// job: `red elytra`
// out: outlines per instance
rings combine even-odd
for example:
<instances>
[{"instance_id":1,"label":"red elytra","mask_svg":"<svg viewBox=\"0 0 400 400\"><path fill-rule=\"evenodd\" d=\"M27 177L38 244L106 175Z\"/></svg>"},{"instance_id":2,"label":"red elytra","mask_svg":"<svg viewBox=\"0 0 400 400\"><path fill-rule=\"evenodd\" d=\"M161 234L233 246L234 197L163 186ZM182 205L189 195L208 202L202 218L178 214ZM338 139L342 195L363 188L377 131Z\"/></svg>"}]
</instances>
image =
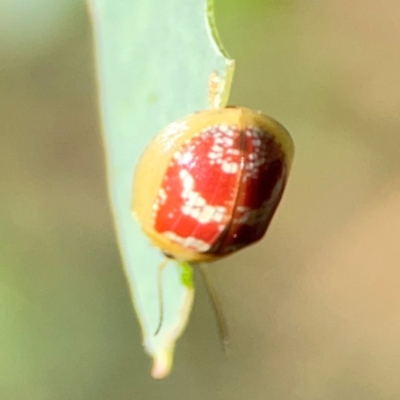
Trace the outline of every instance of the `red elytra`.
<instances>
[{"instance_id":1,"label":"red elytra","mask_svg":"<svg viewBox=\"0 0 400 400\"><path fill-rule=\"evenodd\" d=\"M153 140L143 155L136 169L133 193L133 210L144 231L160 249L173 258L186 261L211 261L230 254L261 239L265 233L283 193L293 154L293 144L287 131L275 121L261 114L245 108L232 107L224 109L210 110L194 114L170 125Z\"/></svg>"}]
</instances>

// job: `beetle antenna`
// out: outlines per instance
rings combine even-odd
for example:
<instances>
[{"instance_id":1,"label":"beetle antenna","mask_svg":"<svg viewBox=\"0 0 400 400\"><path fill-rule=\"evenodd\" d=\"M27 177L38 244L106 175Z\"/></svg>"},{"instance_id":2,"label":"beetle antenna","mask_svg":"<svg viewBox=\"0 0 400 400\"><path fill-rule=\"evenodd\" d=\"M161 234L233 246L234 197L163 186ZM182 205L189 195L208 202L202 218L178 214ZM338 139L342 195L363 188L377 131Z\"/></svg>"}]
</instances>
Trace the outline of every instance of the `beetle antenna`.
<instances>
[{"instance_id":1,"label":"beetle antenna","mask_svg":"<svg viewBox=\"0 0 400 400\"><path fill-rule=\"evenodd\" d=\"M227 349L228 339L228 329L226 321L221 304L217 295L215 288L210 279L208 273L206 264L197 264L201 272L209 297L211 301L218 327L219 335L225 353Z\"/></svg>"},{"instance_id":2,"label":"beetle antenna","mask_svg":"<svg viewBox=\"0 0 400 400\"><path fill-rule=\"evenodd\" d=\"M153 336L157 336L160 331L161 330L164 318L164 303L163 299L162 280L162 274L165 268L169 261L169 259L165 259L159 266L158 271L158 279L157 277L158 284L158 288L159 310L159 320L157 328Z\"/></svg>"}]
</instances>

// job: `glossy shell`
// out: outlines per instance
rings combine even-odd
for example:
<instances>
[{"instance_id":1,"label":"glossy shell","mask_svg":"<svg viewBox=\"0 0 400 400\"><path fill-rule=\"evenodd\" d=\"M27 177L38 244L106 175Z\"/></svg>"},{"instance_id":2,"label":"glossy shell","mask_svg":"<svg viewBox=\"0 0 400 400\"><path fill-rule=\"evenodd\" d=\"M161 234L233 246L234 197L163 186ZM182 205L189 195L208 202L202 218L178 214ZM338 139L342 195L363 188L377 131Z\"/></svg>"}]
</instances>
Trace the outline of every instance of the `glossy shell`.
<instances>
[{"instance_id":1,"label":"glossy shell","mask_svg":"<svg viewBox=\"0 0 400 400\"><path fill-rule=\"evenodd\" d=\"M169 255L179 260L192 261L212 261L237 251L261 239L264 235L283 193L293 155L293 144L289 134L280 124L268 117L245 108L229 107L229 108L210 110L194 114L167 126L147 147L135 171L133 190L133 211L143 230L157 247Z\"/></svg>"}]
</instances>

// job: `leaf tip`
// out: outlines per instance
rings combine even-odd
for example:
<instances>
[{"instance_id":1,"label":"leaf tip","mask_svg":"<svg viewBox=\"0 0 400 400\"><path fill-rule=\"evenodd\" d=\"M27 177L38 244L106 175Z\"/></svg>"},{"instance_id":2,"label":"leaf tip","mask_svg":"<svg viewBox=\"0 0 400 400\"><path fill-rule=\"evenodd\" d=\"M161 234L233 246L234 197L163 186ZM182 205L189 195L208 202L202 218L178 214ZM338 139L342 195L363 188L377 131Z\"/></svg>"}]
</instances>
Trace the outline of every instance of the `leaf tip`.
<instances>
[{"instance_id":1,"label":"leaf tip","mask_svg":"<svg viewBox=\"0 0 400 400\"><path fill-rule=\"evenodd\" d=\"M173 348L169 348L162 352L155 355L153 359L153 365L151 373L152 377L156 379L162 379L168 376L170 372L172 367L173 355Z\"/></svg>"}]
</instances>

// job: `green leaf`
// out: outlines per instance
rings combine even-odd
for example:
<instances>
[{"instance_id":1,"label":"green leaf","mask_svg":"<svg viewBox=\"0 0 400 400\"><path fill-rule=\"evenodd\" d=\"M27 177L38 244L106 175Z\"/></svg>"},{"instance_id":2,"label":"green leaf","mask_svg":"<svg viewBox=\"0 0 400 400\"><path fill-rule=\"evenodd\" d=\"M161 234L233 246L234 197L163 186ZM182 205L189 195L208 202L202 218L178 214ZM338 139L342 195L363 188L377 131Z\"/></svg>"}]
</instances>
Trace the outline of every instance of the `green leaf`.
<instances>
[{"instance_id":1,"label":"green leaf","mask_svg":"<svg viewBox=\"0 0 400 400\"><path fill-rule=\"evenodd\" d=\"M212 3L205 0L145 0L89 0L90 10L94 31L100 98L110 195L123 262L134 305L142 330L144 347L154 360L152 375L157 378L166 376L171 369L175 342L185 328L192 305L194 292L192 279L186 264L169 263L162 276L164 307L164 320L160 332L154 336L159 320L159 300L157 288L157 270L164 257L159 251L151 246L132 217L130 206L133 171L140 155L151 138L169 123L188 114L207 108L209 104L209 80L211 76L218 76L219 84L214 106L223 107L226 101L233 72L233 61L225 57L218 40L213 17ZM153 166L157 169L157 159Z\"/></svg>"}]
</instances>

